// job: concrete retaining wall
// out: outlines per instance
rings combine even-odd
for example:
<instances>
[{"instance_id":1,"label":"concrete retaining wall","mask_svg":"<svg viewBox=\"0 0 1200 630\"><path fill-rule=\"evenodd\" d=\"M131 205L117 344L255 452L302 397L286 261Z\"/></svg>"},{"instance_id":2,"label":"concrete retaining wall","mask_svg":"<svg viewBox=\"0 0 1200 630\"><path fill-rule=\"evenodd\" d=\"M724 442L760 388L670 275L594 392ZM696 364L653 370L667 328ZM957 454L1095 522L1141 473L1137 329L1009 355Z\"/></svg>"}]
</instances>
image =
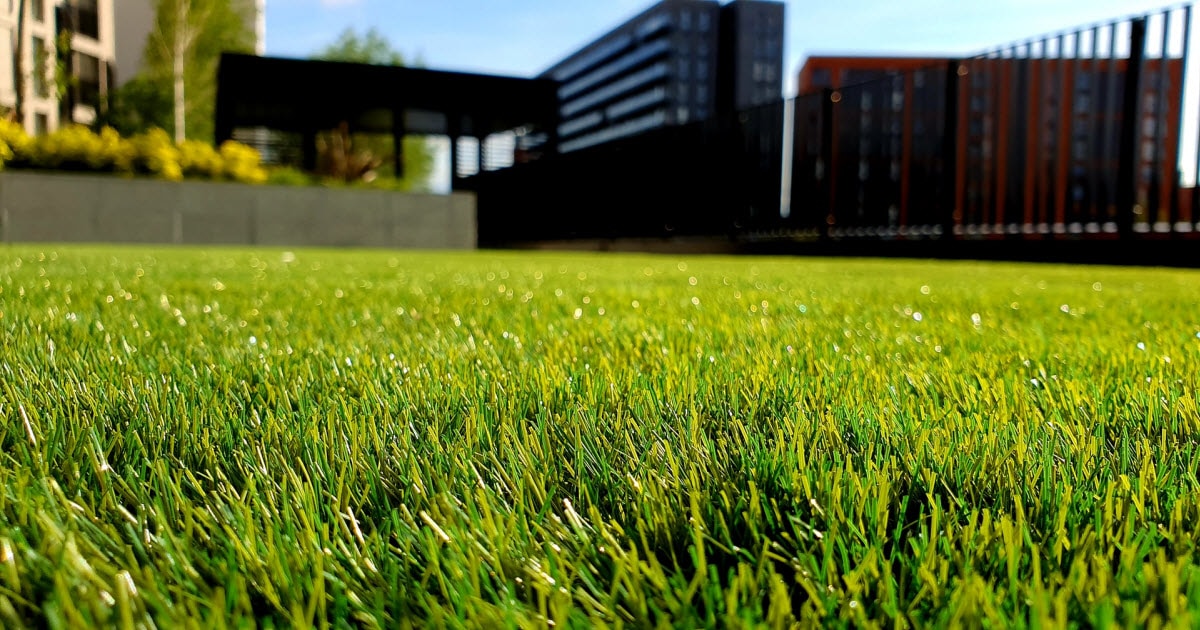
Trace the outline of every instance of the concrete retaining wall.
<instances>
[{"instance_id":1,"label":"concrete retaining wall","mask_svg":"<svg viewBox=\"0 0 1200 630\"><path fill-rule=\"evenodd\" d=\"M98 175L54 174L14 171L0 173L0 242L104 242L401 248L468 249L476 247L476 206L473 194L435 195L381 191L200 182L169 182Z\"/></svg>"}]
</instances>

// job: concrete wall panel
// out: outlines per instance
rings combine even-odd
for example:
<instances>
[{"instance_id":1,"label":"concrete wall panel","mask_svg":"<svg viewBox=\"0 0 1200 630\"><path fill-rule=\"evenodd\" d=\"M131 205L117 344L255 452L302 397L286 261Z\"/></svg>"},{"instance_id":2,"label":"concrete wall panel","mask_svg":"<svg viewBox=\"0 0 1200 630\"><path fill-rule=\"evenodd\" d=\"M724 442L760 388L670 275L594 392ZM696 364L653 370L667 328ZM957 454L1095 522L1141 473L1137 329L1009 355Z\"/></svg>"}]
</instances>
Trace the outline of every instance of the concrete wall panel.
<instances>
[{"instance_id":1,"label":"concrete wall panel","mask_svg":"<svg viewBox=\"0 0 1200 630\"><path fill-rule=\"evenodd\" d=\"M52 174L16 171L0 173L0 239L6 242L82 242L206 244L448 249L473 249L476 245L475 197L470 194L432 195L313 187L253 186L229 183L173 182L92 175Z\"/></svg>"}]
</instances>

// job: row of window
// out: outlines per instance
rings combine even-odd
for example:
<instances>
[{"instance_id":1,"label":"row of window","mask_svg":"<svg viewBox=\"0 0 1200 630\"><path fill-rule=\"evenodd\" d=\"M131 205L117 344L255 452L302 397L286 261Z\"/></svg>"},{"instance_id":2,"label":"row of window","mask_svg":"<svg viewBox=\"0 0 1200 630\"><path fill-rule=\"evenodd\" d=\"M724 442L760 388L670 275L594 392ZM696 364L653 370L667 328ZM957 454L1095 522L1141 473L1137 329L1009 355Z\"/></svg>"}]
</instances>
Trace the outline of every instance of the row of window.
<instances>
[{"instance_id":1,"label":"row of window","mask_svg":"<svg viewBox=\"0 0 1200 630\"><path fill-rule=\"evenodd\" d=\"M560 144L560 152L567 153L608 142L620 138L635 135L662 126L666 123L666 110L659 109L649 114L623 122Z\"/></svg>"},{"instance_id":2,"label":"row of window","mask_svg":"<svg viewBox=\"0 0 1200 630\"><path fill-rule=\"evenodd\" d=\"M602 124L605 120L616 121L628 115L662 103L667 100L667 89L660 86L634 95L608 106L603 112L596 111L567 122L558 127L559 136L565 138Z\"/></svg>"},{"instance_id":3,"label":"row of window","mask_svg":"<svg viewBox=\"0 0 1200 630\"><path fill-rule=\"evenodd\" d=\"M579 92L618 75L623 72L655 57L667 53L670 49L670 41L662 39L641 47L607 64L602 66L581 77L562 86L557 94L563 99L569 98Z\"/></svg>"},{"instance_id":4,"label":"row of window","mask_svg":"<svg viewBox=\"0 0 1200 630\"><path fill-rule=\"evenodd\" d=\"M666 77L668 73L667 63L659 62L627 76L604 87L587 94L575 100L564 104L561 109L561 114L568 118L625 92L635 89L640 86Z\"/></svg>"},{"instance_id":5,"label":"row of window","mask_svg":"<svg viewBox=\"0 0 1200 630\"><path fill-rule=\"evenodd\" d=\"M37 22L44 22L46 19L46 5L45 0L30 0L29 7L30 15L31 19ZM8 0L8 13L11 14L17 9L17 0Z\"/></svg>"}]
</instances>

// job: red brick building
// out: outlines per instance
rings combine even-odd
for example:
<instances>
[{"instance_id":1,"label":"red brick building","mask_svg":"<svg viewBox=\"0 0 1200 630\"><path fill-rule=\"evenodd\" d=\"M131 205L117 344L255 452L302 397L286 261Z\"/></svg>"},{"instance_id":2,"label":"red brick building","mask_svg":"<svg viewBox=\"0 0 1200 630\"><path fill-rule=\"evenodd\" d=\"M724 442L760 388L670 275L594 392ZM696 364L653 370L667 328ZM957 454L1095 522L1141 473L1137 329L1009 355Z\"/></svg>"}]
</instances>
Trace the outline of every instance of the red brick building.
<instances>
[{"instance_id":1,"label":"red brick building","mask_svg":"<svg viewBox=\"0 0 1200 630\"><path fill-rule=\"evenodd\" d=\"M1110 189L1115 180L1127 59L1026 58L997 57L960 60L955 67L947 57L810 56L799 73L798 88L802 98L827 88L835 91L834 125L855 125L861 119L862 147L899 147L899 151L882 150L887 156L861 155L860 171L885 168L898 178L901 225L909 213L909 177L915 146L936 128L940 134L947 72L957 68L958 90L955 214L958 225L979 226L1023 225L1027 231L1108 231L1116 214ZM1178 197L1178 150L1183 62L1181 58L1145 60L1142 69L1143 94L1138 107L1135 222L1143 229L1160 228L1170 220L1170 208ZM1181 222L1194 222L1187 204L1177 217ZM833 143L834 165L839 164L836 153L847 150L844 143ZM1157 75L1164 67L1169 75L1164 83ZM892 121L884 129L879 117Z\"/></svg>"}]
</instances>

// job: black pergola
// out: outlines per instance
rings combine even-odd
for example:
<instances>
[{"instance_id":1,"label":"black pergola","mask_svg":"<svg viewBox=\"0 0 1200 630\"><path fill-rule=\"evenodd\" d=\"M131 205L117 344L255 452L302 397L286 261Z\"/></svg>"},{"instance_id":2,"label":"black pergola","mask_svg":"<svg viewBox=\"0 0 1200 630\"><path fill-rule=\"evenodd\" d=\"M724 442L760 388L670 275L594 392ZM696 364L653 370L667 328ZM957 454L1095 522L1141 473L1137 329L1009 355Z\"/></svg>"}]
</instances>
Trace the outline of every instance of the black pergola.
<instances>
[{"instance_id":1,"label":"black pergola","mask_svg":"<svg viewBox=\"0 0 1200 630\"><path fill-rule=\"evenodd\" d=\"M462 137L473 137L481 142L490 134L522 128L546 134L549 151L555 151L557 82L546 80L351 63L263 57L225 52L220 59L215 120L215 139L219 143L232 138L236 128L260 128L301 134L305 167L312 168L316 162L316 133L346 124L353 132L390 133L394 140L396 176L402 174L402 138L406 135L445 135L451 139L452 179L457 161L457 140Z\"/></svg>"}]
</instances>

